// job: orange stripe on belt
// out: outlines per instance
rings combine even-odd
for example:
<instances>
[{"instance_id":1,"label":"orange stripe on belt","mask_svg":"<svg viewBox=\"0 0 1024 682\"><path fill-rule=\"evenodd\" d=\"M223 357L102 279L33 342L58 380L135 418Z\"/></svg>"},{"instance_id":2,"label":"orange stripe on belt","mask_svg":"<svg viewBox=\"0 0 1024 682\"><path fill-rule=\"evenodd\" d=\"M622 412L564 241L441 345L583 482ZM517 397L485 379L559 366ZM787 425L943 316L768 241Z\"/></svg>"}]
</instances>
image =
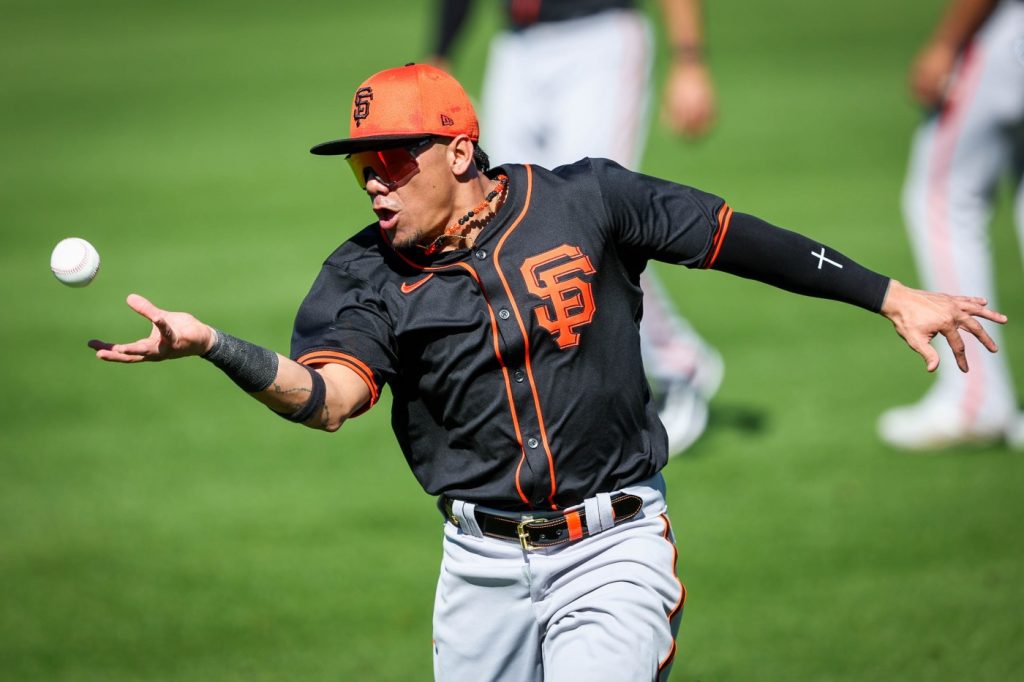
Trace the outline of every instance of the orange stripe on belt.
<instances>
[{"instance_id":1,"label":"orange stripe on belt","mask_svg":"<svg viewBox=\"0 0 1024 682\"><path fill-rule=\"evenodd\" d=\"M565 514L570 541L575 541L580 539L583 537L582 524L579 512L577 511L572 511Z\"/></svg>"}]
</instances>

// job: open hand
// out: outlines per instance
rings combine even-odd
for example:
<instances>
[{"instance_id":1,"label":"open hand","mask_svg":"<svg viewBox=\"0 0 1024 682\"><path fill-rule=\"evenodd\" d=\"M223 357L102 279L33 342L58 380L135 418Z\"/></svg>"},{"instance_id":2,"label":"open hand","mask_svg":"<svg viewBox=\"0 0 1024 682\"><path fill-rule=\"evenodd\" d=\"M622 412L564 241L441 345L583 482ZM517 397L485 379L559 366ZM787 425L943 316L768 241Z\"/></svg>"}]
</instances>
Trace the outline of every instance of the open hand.
<instances>
[{"instance_id":1,"label":"open hand","mask_svg":"<svg viewBox=\"0 0 1024 682\"><path fill-rule=\"evenodd\" d=\"M152 362L203 354L209 350L215 339L215 331L188 313L164 311L158 308L145 298L136 294L130 294L126 301L129 306L152 323L152 328L148 337L126 344L113 344L94 339L88 342L89 347L95 349L97 358L107 361L129 363L148 361Z\"/></svg>"},{"instance_id":2,"label":"open hand","mask_svg":"<svg viewBox=\"0 0 1024 682\"><path fill-rule=\"evenodd\" d=\"M962 372L968 372L964 341L959 330L964 330L975 336L988 351L996 352L998 347L976 318L981 318L1005 325L1007 316L987 308L987 299L967 296L954 296L909 288L892 279L880 312L892 322L897 332L909 346L923 357L930 373L939 366L939 353L928 343L938 334L943 335L954 353L958 366Z\"/></svg>"}]
</instances>

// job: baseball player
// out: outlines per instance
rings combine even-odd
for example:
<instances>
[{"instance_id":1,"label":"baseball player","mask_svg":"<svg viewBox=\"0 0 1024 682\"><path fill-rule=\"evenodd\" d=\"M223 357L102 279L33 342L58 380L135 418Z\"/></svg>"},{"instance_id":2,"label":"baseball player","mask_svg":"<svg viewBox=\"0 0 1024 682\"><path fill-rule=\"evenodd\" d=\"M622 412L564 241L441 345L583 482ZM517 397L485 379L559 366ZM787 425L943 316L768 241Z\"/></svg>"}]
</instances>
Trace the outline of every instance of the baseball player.
<instances>
[{"instance_id":1,"label":"baseball player","mask_svg":"<svg viewBox=\"0 0 1024 682\"><path fill-rule=\"evenodd\" d=\"M507 28L492 39L483 85L482 114L490 158L497 163L532 163L551 169L590 156L611 159L632 170L639 167L647 134L652 84L653 34L650 21L633 0L503 0L502 4ZM670 453L676 455L687 449L704 431L708 416L708 403L723 379L724 365L720 356L677 311L652 267L641 276L645 307L641 333L641 349L651 383L659 402L659 413L669 435ZM699 0L661 0L663 22L671 52L664 90L663 120L675 131L689 137L702 136L712 125L715 111L714 92L704 60ZM444 68L472 4L471 0L441 0L434 62Z\"/></svg>"},{"instance_id":2,"label":"baseball player","mask_svg":"<svg viewBox=\"0 0 1024 682\"><path fill-rule=\"evenodd\" d=\"M968 291L995 301L993 261L987 232L999 183L1008 174L1016 191L1016 220L1020 243L1024 249L1024 9L1022 0L954 0L917 58L911 74L911 88L916 99L930 111L915 136L903 194L904 213L922 282L930 289ZM917 450L968 442L1009 440L1012 445L1024 446L1024 418L1020 417L1012 377L1003 355L986 355L969 346L968 351L973 371L965 376L950 371L947 363L924 398L916 404L887 411L878 422L881 438L897 447ZM989 325L988 331L998 342L999 330Z\"/></svg>"},{"instance_id":3,"label":"baseball player","mask_svg":"<svg viewBox=\"0 0 1024 682\"><path fill-rule=\"evenodd\" d=\"M226 373L238 386L285 419L332 432L374 406L386 384L392 390L392 428L414 474L445 517L443 553L434 609L434 675L440 680L666 680L686 593L676 574L676 550L660 471L668 459L666 433L656 414L640 357L641 271L651 259L754 278L800 293L840 300L881 313L934 370L939 358L927 342L938 333L947 337L961 370L968 370L960 330L968 330L993 352L996 346L975 317L1004 322L983 300L918 291L865 269L832 248L736 211L718 196L626 170L610 160L588 158L555 170L515 163L489 170L472 104L456 80L432 66L408 65L375 73L354 91L348 138L316 145L313 154L345 155L359 185L368 195L376 219L329 254L296 316L290 358L247 342L180 312L166 312L134 293L127 304L153 323L149 337L125 345L90 341L101 360L131 363L201 355Z\"/></svg>"}]
</instances>

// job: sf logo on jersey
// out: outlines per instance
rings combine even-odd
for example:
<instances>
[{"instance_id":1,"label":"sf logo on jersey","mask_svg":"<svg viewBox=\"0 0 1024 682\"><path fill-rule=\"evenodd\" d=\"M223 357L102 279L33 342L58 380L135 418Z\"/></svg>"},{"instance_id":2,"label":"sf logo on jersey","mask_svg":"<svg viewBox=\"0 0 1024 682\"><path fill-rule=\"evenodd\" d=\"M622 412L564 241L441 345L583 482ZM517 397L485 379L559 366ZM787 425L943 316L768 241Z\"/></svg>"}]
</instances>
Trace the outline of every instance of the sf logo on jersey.
<instances>
[{"instance_id":1,"label":"sf logo on jersey","mask_svg":"<svg viewBox=\"0 0 1024 682\"><path fill-rule=\"evenodd\" d=\"M577 247L565 244L556 248L526 259L520 269L530 293L546 301L534 309L540 326L552 334L560 349L565 349L578 345L580 339L579 328L592 322L595 308L591 283L580 276L596 273L589 258Z\"/></svg>"}]
</instances>

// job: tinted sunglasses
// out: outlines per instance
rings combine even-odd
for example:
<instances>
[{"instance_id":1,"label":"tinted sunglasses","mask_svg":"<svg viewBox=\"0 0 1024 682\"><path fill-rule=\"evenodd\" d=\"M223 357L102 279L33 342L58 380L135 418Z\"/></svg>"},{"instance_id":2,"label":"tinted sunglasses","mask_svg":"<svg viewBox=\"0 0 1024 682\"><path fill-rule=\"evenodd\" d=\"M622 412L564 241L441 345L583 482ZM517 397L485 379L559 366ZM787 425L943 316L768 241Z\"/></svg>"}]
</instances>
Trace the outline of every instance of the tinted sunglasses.
<instances>
[{"instance_id":1,"label":"tinted sunglasses","mask_svg":"<svg viewBox=\"0 0 1024 682\"><path fill-rule=\"evenodd\" d=\"M369 151L350 154L346 158L361 189L366 189L366 185L371 173L391 189L411 176L419 167L415 157L435 141L432 136L407 146L377 151Z\"/></svg>"}]
</instances>

